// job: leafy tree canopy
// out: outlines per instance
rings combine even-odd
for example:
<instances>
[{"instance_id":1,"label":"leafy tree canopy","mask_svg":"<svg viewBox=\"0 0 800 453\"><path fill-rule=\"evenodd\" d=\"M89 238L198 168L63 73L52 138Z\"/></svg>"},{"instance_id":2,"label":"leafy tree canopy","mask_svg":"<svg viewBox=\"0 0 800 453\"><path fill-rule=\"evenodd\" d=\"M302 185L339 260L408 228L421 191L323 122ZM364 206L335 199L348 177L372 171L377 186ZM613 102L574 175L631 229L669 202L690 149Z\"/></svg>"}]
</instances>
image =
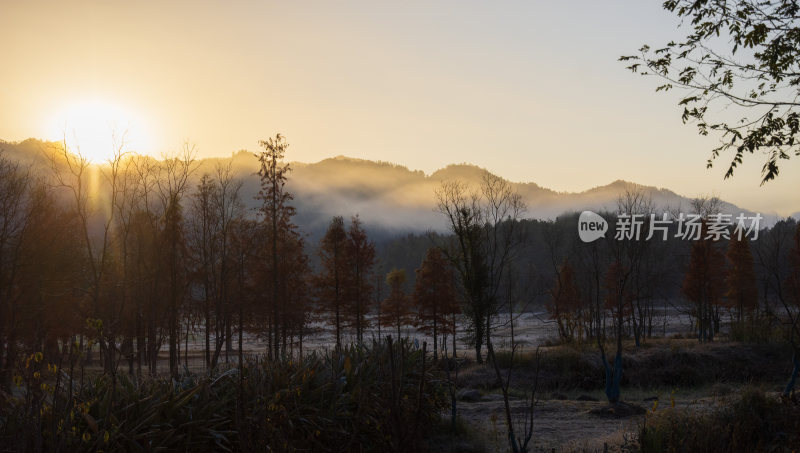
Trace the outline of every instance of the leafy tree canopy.
<instances>
[{"instance_id":1,"label":"leafy tree canopy","mask_svg":"<svg viewBox=\"0 0 800 453\"><path fill-rule=\"evenodd\" d=\"M701 135L720 134L720 144L712 150L707 166L711 167L722 152L730 151L734 153L724 177L731 177L746 153L761 152L767 157L761 171L762 185L778 176L780 161L800 154L797 138L800 122L798 111L800 90L800 7L797 0L666 0L662 7L682 19L681 26L690 30L680 42L671 42L657 49L644 44L637 55L620 57L621 61L631 62L627 69L646 75L656 75L665 80L655 91L667 91L673 88L684 89L684 94L678 105L683 106L682 120L696 124Z\"/></svg>"}]
</instances>

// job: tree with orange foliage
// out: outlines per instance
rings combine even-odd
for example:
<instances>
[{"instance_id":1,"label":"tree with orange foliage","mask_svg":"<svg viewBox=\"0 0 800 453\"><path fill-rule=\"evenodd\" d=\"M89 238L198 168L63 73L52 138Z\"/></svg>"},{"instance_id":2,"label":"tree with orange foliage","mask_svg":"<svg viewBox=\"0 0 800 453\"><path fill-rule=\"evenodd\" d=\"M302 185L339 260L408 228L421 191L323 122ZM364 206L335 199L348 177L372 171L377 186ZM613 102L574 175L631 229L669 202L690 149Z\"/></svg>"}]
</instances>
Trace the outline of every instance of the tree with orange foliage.
<instances>
[{"instance_id":1,"label":"tree with orange foliage","mask_svg":"<svg viewBox=\"0 0 800 453\"><path fill-rule=\"evenodd\" d=\"M730 265L727 270L726 281L728 288L726 296L732 306L736 307L738 321L741 322L744 313L748 313L752 318L752 314L758 305L758 292L753 258L747 238L738 239L732 236L728 249L727 256Z\"/></svg>"},{"instance_id":2,"label":"tree with orange foliage","mask_svg":"<svg viewBox=\"0 0 800 453\"><path fill-rule=\"evenodd\" d=\"M433 348L434 360L438 360L438 334L442 331L446 332L453 328L452 315L460 311L456 298L452 268L440 249L433 247L428 250L420 268L416 270L416 279L413 300L418 312L416 326L423 332L433 336Z\"/></svg>"},{"instance_id":3,"label":"tree with orange foliage","mask_svg":"<svg viewBox=\"0 0 800 453\"><path fill-rule=\"evenodd\" d=\"M720 304L725 293L724 274L724 257L711 240L702 239L695 241L692 245L689 266L682 287L682 292L689 300L695 304L695 314L698 325L698 339L702 342L713 340L714 332L714 309ZM704 222L701 237L705 237L706 227Z\"/></svg>"},{"instance_id":4,"label":"tree with orange foliage","mask_svg":"<svg viewBox=\"0 0 800 453\"><path fill-rule=\"evenodd\" d=\"M546 304L546 308L556 322L558 327L560 337L566 340L570 340L574 338L576 329L580 328L579 316L580 304L580 299L578 289L575 280L575 272L567 257L564 262L557 271L555 285L550 291L551 295L551 301Z\"/></svg>"},{"instance_id":5,"label":"tree with orange foliage","mask_svg":"<svg viewBox=\"0 0 800 453\"><path fill-rule=\"evenodd\" d=\"M387 274L386 280L390 288L390 295L381 303L380 322L384 325L392 325L396 327L397 331L397 339L401 338L401 326L412 324L411 314L409 308L409 301L404 289L406 278L405 270L399 269L394 269Z\"/></svg>"},{"instance_id":6,"label":"tree with orange foliage","mask_svg":"<svg viewBox=\"0 0 800 453\"><path fill-rule=\"evenodd\" d=\"M359 344L363 344L363 333L368 324L366 316L369 310L368 306L373 288L370 279L376 255L374 243L370 241L362 226L360 219L357 215L352 217L345 245L345 256L347 264L347 286L345 291L347 300L346 307L349 324L356 328L356 337Z\"/></svg>"},{"instance_id":7,"label":"tree with orange foliage","mask_svg":"<svg viewBox=\"0 0 800 453\"><path fill-rule=\"evenodd\" d=\"M625 280L630 275L619 261L615 261L610 265L605 278L605 284L606 294L604 308L610 311L615 322L622 321L624 325L624 319L632 313L631 302L634 296L627 287Z\"/></svg>"}]
</instances>

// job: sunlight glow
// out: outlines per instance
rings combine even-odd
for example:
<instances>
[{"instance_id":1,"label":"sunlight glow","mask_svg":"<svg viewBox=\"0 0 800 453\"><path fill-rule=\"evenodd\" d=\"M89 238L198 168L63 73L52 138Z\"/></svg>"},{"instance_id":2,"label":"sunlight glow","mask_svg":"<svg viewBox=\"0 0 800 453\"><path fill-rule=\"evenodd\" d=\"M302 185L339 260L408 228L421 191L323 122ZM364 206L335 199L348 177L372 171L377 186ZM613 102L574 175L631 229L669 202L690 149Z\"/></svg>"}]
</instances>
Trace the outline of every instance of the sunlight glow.
<instances>
[{"instance_id":1,"label":"sunlight glow","mask_svg":"<svg viewBox=\"0 0 800 453\"><path fill-rule=\"evenodd\" d=\"M79 153L94 163L101 163L112 159L116 152L135 150L144 152L149 146L145 127L141 119L133 114L131 110L123 108L119 104L97 99L70 103L52 115L47 130L47 138L51 140L66 141L67 148L74 153Z\"/></svg>"}]
</instances>

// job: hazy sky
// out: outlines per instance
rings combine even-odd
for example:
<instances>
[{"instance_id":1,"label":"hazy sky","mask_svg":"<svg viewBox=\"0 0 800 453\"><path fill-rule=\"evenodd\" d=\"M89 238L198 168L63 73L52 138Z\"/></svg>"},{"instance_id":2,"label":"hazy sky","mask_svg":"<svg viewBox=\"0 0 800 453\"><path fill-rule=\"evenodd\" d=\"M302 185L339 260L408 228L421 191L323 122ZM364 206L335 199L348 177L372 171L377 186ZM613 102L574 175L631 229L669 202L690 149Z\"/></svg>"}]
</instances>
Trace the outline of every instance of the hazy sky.
<instances>
[{"instance_id":1,"label":"hazy sky","mask_svg":"<svg viewBox=\"0 0 800 453\"><path fill-rule=\"evenodd\" d=\"M531 182L560 191L581 191L619 179L668 188L685 195L713 194L752 210L786 215L800 210L800 158L784 163L778 181L759 188L762 155L750 156L731 181L721 179L728 160L720 160L712 171L704 168L715 139L698 137L693 126L681 125L678 94L655 95L657 80L631 75L616 58L633 52L646 42L659 46L677 35L677 21L660 8L661 1L477 2L260 2L175 1L163 2L0 0L0 138L14 141L32 137L58 139L66 113L86 105L102 105L126 119L133 148L154 154L178 148L186 140L198 145L201 157L225 155L240 149L257 150L257 141L281 131L291 144L287 159L309 162L340 154L397 163L429 173L450 163L471 162L515 181Z\"/></svg>"}]
</instances>

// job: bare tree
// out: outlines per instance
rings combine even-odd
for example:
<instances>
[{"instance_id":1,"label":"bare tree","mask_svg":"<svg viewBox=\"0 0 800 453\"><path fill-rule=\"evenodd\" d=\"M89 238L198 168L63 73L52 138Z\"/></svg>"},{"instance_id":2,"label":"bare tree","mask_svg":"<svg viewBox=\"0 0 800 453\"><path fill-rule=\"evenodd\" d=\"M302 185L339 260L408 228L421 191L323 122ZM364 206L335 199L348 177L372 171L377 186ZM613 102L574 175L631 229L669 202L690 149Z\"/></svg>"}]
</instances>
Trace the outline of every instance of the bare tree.
<instances>
[{"instance_id":1,"label":"bare tree","mask_svg":"<svg viewBox=\"0 0 800 453\"><path fill-rule=\"evenodd\" d=\"M156 181L157 193L161 206L163 230L162 237L162 250L167 280L168 322L169 352L169 363L170 373L174 376L178 376L178 346L180 338L179 319L183 304L188 288L188 280L183 262L186 256L182 207L182 199L188 189L189 178L195 169L196 148L185 143L181 152L172 157L165 156L159 168L159 176Z\"/></svg>"},{"instance_id":2,"label":"bare tree","mask_svg":"<svg viewBox=\"0 0 800 453\"><path fill-rule=\"evenodd\" d=\"M783 393L786 398L793 392L797 377L800 372L800 312L798 308L800 304L800 241L800 230L797 222L792 219L787 219L777 223L768 234L764 234L757 242L755 249L756 262L761 269L762 281L764 292L764 301L768 311L771 304L777 303L783 309L786 316L784 323L788 331L790 343L792 347L792 372Z\"/></svg>"},{"instance_id":3,"label":"bare tree","mask_svg":"<svg viewBox=\"0 0 800 453\"><path fill-rule=\"evenodd\" d=\"M244 207L240 195L241 188L244 182L235 178L231 161L227 164L218 163L215 169L218 188L213 193L213 206L216 212L215 216L218 222L219 266L218 306L217 310L222 312L225 327L226 349L226 360L230 353L232 345L232 313L229 298L231 276L230 271L230 248L232 225L242 219L244 215Z\"/></svg>"},{"instance_id":4,"label":"bare tree","mask_svg":"<svg viewBox=\"0 0 800 453\"><path fill-rule=\"evenodd\" d=\"M104 326L101 311L104 300L103 283L110 269L111 244L123 161L126 152L125 135L112 130L112 151L106 165L93 165L89 159L81 153L79 144L73 149L68 149L65 136L62 145L53 147L48 154L55 187L64 189L72 200L72 210L80 221L83 243L88 273L86 295L90 304L84 313L87 318L93 318L98 331L90 333L100 341L101 353L105 355L104 367L108 372L113 365L116 348L114 339L117 326L113 320L106 317ZM109 198L104 201L96 172L100 172L108 187ZM99 234L95 235L94 219L101 225ZM87 359L91 361L91 346L87 352ZM113 304L113 297L105 301Z\"/></svg>"},{"instance_id":5,"label":"bare tree","mask_svg":"<svg viewBox=\"0 0 800 453\"><path fill-rule=\"evenodd\" d=\"M14 321L16 309L13 298L12 290L15 284L19 267L21 240L30 218L31 211L30 174L19 167L18 163L11 162L0 153L0 388L7 389L11 378L10 371L16 359L16 349L17 327Z\"/></svg>"},{"instance_id":6,"label":"bare tree","mask_svg":"<svg viewBox=\"0 0 800 453\"><path fill-rule=\"evenodd\" d=\"M605 316L602 316L603 321L597 324L598 328L595 335L605 372L606 378L605 392L610 404L617 404L620 399L620 386L623 372L622 349L626 313L632 313L634 294L633 283L641 271L641 263L648 250L648 242L642 231L647 231L650 220L649 216L653 210L649 197L640 189L636 188L625 192L618 200L618 212L616 238L607 240L611 257L611 263L606 274L606 307L610 308L613 316L614 338L616 345L616 351L613 362L609 361L606 351L606 339ZM600 298L598 296L596 309L598 314L604 312L599 305ZM632 320L636 331L635 316Z\"/></svg>"},{"instance_id":7,"label":"bare tree","mask_svg":"<svg viewBox=\"0 0 800 453\"><path fill-rule=\"evenodd\" d=\"M444 254L453 265L459 277L465 300L464 312L468 319L472 330L477 362L482 362L481 347L484 342L488 345L491 341L491 317L497 313L498 299L503 278L523 239L516 226L526 207L520 196L506 180L486 172L478 191L471 190L465 183L457 181L444 181L436 193L439 211L446 216L453 240L441 247Z\"/></svg>"}]
</instances>

